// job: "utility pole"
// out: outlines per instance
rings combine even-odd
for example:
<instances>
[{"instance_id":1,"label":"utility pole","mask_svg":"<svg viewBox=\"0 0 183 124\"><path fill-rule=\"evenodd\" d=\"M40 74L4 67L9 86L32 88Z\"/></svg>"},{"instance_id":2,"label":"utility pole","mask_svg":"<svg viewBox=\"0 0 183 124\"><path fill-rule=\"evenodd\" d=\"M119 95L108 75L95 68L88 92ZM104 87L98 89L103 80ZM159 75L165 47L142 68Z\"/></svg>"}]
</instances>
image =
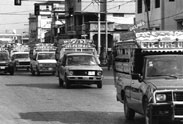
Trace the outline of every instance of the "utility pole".
<instances>
[{"instance_id":1,"label":"utility pole","mask_svg":"<svg viewBox=\"0 0 183 124\"><path fill-rule=\"evenodd\" d=\"M147 3L147 0L144 0L145 11L147 15L147 27L148 25L147 29L150 30L150 26L149 15ZM149 2L150 2L150 1L149 0Z\"/></svg>"},{"instance_id":2,"label":"utility pole","mask_svg":"<svg viewBox=\"0 0 183 124\"><path fill-rule=\"evenodd\" d=\"M105 33L106 39L105 37L106 43L105 41L106 45L105 48L106 46L106 53L107 55L108 47L108 28L107 15L107 0L105 0Z\"/></svg>"},{"instance_id":3,"label":"utility pole","mask_svg":"<svg viewBox=\"0 0 183 124\"><path fill-rule=\"evenodd\" d=\"M101 31L100 27L101 29L101 24L100 19L101 21L100 8L100 1L98 0L98 54L100 57L101 49L101 34L100 29Z\"/></svg>"}]
</instances>

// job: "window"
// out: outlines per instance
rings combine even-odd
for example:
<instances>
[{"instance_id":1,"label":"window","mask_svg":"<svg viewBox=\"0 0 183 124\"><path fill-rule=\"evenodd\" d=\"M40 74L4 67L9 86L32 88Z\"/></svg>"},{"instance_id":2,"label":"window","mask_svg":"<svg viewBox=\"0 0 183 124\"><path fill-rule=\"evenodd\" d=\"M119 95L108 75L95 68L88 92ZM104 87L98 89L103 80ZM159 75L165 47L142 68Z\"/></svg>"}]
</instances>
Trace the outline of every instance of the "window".
<instances>
[{"instance_id":1,"label":"window","mask_svg":"<svg viewBox=\"0 0 183 124\"><path fill-rule=\"evenodd\" d=\"M81 0L78 0L78 2L81 2Z\"/></svg>"},{"instance_id":2,"label":"window","mask_svg":"<svg viewBox=\"0 0 183 124\"><path fill-rule=\"evenodd\" d=\"M145 10L146 11L146 9L149 11L150 11L150 6L152 5L150 4L150 0L144 0L145 9L146 8ZM147 8L146 7L147 7Z\"/></svg>"},{"instance_id":3,"label":"window","mask_svg":"<svg viewBox=\"0 0 183 124\"><path fill-rule=\"evenodd\" d=\"M160 6L160 0L155 0L155 8L159 8Z\"/></svg>"},{"instance_id":4,"label":"window","mask_svg":"<svg viewBox=\"0 0 183 124\"><path fill-rule=\"evenodd\" d=\"M124 13L115 13L114 12L113 17L124 17Z\"/></svg>"},{"instance_id":5,"label":"window","mask_svg":"<svg viewBox=\"0 0 183 124\"><path fill-rule=\"evenodd\" d=\"M137 10L138 8L137 12L139 13L142 13L142 0L138 0L137 3Z\"/></svg>"}]
</instances>

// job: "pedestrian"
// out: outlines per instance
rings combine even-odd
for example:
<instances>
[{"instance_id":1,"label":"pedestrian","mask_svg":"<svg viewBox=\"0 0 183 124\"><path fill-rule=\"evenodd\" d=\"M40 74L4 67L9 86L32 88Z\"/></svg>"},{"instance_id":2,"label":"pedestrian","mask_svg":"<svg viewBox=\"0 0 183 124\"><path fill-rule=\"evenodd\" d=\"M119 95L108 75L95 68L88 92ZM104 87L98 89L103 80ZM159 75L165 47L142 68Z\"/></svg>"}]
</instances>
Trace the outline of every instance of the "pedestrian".
<instances>
[{"instance_id":1,"label":"pedestrian","mask_svg":"<svg viewBox=\"0 0 183 124\"><path fill-rule=\"evenodd\" d=\"M112 52L108 53L110 54L107 54L107 64L108 70L110 70L112 63Z\"/></svg>"}]
</instances>

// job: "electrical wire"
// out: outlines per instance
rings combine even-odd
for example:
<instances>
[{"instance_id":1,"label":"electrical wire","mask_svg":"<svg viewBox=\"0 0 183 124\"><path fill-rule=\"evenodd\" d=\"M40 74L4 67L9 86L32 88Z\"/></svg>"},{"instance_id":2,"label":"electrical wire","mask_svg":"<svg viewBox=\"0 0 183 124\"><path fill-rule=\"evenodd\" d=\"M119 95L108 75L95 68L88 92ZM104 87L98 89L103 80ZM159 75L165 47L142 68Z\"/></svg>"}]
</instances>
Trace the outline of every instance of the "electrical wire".
<instances>
[{"instance_id":1,"label":"electrical wire","mask_svg":"<svg viewBox=\"0 0 183 124\"><path fill-rule=\"evenodd\" d=\"M116 6L112 7L106 10L110 10L116 8L120 8L120 7L125 5L126 4L130 3L131 2L135 2L133 1L127 1L127 2Z\"/></svg>"},{"instance_id":2,"label":"electrical wire","mask_svg":"<svg viewBox=\"0 0 183 124\"><path fill-rule=\"evenodd\" d=\"M82 11L86 10L92 3L93 5L93 0L92 0L90 4L83 9Z\"/></svg>"}]
</instances>

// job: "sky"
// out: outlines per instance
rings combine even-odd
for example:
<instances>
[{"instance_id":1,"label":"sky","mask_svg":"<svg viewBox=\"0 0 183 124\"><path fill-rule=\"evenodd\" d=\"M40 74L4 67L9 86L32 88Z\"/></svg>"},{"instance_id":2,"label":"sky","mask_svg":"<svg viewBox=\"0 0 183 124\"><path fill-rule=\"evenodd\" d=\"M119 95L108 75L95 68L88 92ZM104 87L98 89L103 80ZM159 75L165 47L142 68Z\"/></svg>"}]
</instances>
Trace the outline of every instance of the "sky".
<instances>
[{"instance_id":1,"label":"sky","mask_svg":"<svg viewBox=\"0 0 183 124\"><path fill-rule=\"evenodd\" d=\"M0 33L5 33L7 31L13 31L13 30L20 34L28 32L28 30L29 24L28 26L29 20L28 21L29 16L29 13L34 13L34 2L35 4L36 0L23 0L21 6L15 6L14 4L14 0L0 0Z\"/></svg>"}]
</instances>

